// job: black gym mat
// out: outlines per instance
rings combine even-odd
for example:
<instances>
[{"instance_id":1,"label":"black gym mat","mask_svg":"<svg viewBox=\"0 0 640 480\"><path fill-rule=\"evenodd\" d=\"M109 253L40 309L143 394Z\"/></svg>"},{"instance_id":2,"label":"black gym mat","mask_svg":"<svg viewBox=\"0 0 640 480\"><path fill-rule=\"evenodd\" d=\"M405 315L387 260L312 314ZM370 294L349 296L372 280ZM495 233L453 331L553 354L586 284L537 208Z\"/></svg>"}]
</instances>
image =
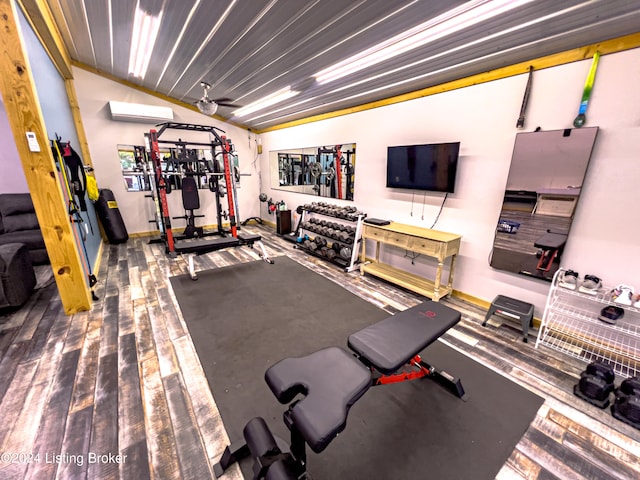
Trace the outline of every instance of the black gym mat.
<instances>
[{"instance_id":1,"label":"black gym mat","mask_svg":"<svg viewBox=\"0 0 640 480\"><path fill-rule=\"evenodd\" d=\"M170 279L226 428L232 440L241 438L243 426L254 416L263 416L275 434L288 441L288 432L281 419L286 407L278 403L264 381L264 370L284 357L303 355L330 345L346 347L348 334L389 316L386 312L352 294L331 281L285 257L278 257L273 266L260 261L197 273L200 278L195 282L185 275ZM355 479L494 479L542 404L541 398L438 341L427 348L422 356L425 360L460 377L471 399L465 403L430 379L371 388L351 409L345 430L319 455L308 450L308 469L313 480ZM245 477L252 478L250 461L241 464Z\"/></svg>"}]
</instances>

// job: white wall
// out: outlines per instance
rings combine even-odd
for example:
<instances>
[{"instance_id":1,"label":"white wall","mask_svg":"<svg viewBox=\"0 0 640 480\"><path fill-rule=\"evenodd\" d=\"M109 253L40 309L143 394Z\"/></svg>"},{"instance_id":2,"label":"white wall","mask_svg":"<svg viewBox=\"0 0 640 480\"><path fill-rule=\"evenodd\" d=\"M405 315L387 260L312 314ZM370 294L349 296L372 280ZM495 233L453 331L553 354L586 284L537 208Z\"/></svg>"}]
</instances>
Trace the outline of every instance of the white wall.
<instances>
[{"instance_id":1,"label":"white wall","mask_svg":"<svg viewBox=\"0 0 640 480\"><path fill-rule=\"evenodd\" d=\"M0 164L3 169L3 175L0 175L0 193L25 193L29 191L21 161L16 147L13 135L2 99L0 97L0 137L3 141L2 149L0 147Z\"/></svg>"},{"instance_id":2,"label":"white wall","mask_svg":"<svg viewBox=\"0 0 640 480\"><path fill-rule=\"evenodd\" d=\"M461 234L463 241L456 268L454 288L489 302L499 293L536 304L536 316L541 316L549 287L546 282L492 269L488 263L509 170L518 117L527 76L522 75L336 118L261 134L265 154L276 150L353 142L357 143L357 156L354 204L370 216L430 228L437 215L443 196L439 194L426 195L385 188L386 148L390 145L461 141L461 153L455 194L450 194L435 229ZM600 126L588 174L561 265L584 274L597 274L608 285L628 283L640 291L640 221L637 214L640 203L640 90L636 87L640 73L640 49L602 56L587 114L587 126ZM535 72L524 131L570 128L575 117L591 60L586 60ZM318 199L309 196L270 189L269 178L262 177L262 189L275 200L283 200L292 208ZM401 268L419 273L433 268L432 262L417 260L414 265L400 253L386 258ZM261 171L269 172L267 154L261 156ZM346 202L328 200L336 205Z\"/></svg>"},{"instance_id":3,"label":"white wall","mask_svg":"<svg viewBox=\"0 0 640 480\"><path fill-rule=\"evenodd\" d=\"M129 234L155 230L155 224L149 223L154 217L153 199L145 197L146 192L128 192L125 187L117 152L117 145L144 145L144 133L155 127L151 124L112 121L107 104L109 100L171 107L174 112L174 122L213 126L223 129L234 144L239 156L241 174L250 174L250 176L242 176L238 192L240 220L259 215L259 176L257 170L256 136L245 130L146 94L78 68L73 69L75 85L79 105L99 188L107 188L113 191ZM195 214L204 214L206 218L198 218L196 223L200 225L212 225L217 223L215 201L215 194L207 190L200 190L201 209ZM166 130L160 140L176 140L210 142L209 134L180 130ZM184 215L180 191L169 194L169 209L173 217ZM178 228L186 226L184 220L172 220L172 226ZM223 200L223 209L227 211L226 196Z\"/></svg>"}]
</instances>

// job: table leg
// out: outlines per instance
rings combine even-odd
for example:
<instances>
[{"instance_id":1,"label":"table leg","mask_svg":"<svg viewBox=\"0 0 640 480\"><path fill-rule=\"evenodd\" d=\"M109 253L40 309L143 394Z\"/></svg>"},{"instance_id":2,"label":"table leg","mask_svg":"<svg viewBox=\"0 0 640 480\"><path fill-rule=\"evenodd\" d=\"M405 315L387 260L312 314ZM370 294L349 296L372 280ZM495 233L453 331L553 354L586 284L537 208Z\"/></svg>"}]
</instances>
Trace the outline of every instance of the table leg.
<instances>
[{"instance_id":1,"label":"table leg","mask_svg":"<svg viewBox=\"0 0 640 480\"><path fill-rule=\"evenodd\" d=\"M443 266L443 261L439 259L438 263L434 285L434 296L433 300L435 301L439 301L440 297L440 291L439 293L441 282L441 277Z\"/></svg>"},{"instance_id":2,"label":"table leg","mask_svg":"<svg viewBox=\"0 0 640 480\"><path fill-rule=\"evenodd\" d=\"M366 259L366 239L363 237L361 240L362 246L360 262L363 264L365 263Z\"/></svg>"},{"instance_id":3,"label":"table leg","mask_svg":"<svg viewBox=\"0 0 640 480\"><path fill-rule=\"evenodd\" d=\"M448 284L447 286L450 291L453 291L452 286L454 274L455 263L457 255L454 254L451 258L450 270L449 273Z\"/></svg>"}]
</instances>

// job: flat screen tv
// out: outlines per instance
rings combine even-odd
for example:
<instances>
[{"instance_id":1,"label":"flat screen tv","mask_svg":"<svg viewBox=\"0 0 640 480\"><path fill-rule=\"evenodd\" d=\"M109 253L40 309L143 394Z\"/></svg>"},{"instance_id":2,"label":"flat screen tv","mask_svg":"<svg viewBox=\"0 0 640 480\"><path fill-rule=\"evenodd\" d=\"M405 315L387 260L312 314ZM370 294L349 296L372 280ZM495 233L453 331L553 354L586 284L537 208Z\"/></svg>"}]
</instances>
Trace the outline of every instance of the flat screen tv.
<instances>
[{"instance_id":1,"label":"flat screen tv","mask_svg":"<svg viewBox=\"0 0 640 480\"><path fill-rule=\"evenodd\" d=\"M429 191L454 193L460 142L455 142L447 143L401 146L389 146L387 158L387 187Z\"/></svg>"}]
</instances>

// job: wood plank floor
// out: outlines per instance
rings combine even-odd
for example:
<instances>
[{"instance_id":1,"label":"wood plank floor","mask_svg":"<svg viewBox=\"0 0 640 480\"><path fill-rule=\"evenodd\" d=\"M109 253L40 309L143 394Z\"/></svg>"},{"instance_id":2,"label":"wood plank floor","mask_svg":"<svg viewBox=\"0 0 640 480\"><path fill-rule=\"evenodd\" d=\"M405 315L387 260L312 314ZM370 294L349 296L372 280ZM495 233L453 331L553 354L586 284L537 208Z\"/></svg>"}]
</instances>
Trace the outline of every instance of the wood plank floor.
<instances>
[{"instance_id":1,"label":"wood plank floor","mask_svg":"<svg viewBox=\"0 0 640 480\"><path fill-rule=\"evenodd\" d=\"M26 305L16 312L0 316L0 463L0 479L202 479L213 478L212 469L227 442L227 434L216 413L215 388L209 388L167 277L187 272L185 259L168 259L160 245L147 243L147 239L136 238L123 245L105 246L98 273L97 300L91 311L65 317L55 285L36 291ZM523 344L517 325L493 320L487 328L481 326L485 310L456 298L442 300L464 314L461 323L442 337L447 343L545 398L545 404L498 475L498 479L640 479L640 432L614 419L608 411L595 408L571 394L584 364L545 347L535 349L533 340ZM421 302L422 298L371 277L343 273L339 268L296 250L266 227L250 226L247 230L261 233L270 256L287 255L392 314ZM202 270L259 259L256 251L240 247L195 258L197 269ZM228 479L241 478L236 467L225 474Z\"/></svg>"}]
</instances>

